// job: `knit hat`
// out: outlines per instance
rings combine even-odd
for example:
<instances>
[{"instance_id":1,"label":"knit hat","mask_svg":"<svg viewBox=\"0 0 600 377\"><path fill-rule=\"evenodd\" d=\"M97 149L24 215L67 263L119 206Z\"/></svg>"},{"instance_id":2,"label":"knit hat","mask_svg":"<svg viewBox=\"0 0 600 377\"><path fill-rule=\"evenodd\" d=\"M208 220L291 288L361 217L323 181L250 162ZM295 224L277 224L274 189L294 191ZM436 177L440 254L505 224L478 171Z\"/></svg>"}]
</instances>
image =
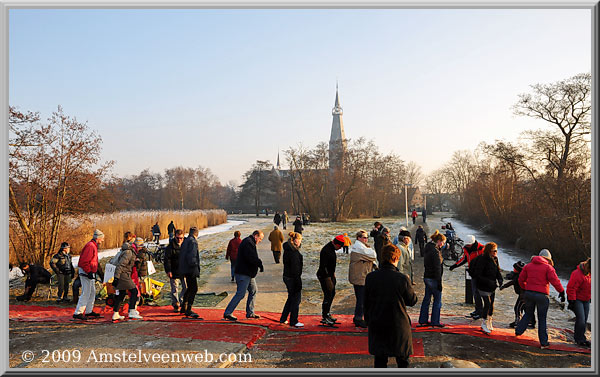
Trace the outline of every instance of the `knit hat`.
<instances>
[{"instance_id":1,"label":"knit hat","mask_svg":"<svg viewBox=\"0 0 600 377\"><path fill-rule=\"evenodd\" d=\"M524 267L526 265L521 261L519 261L513 264L513 268L515 272L520 273Z\"/></svg>"},{"instance_id":2,"label":"knit hat","mask_svg":"<svg viewBox=\"0 0 600 377\"><path fill-rule=\"evenodd\" d=\"M339 245L343 245L345 242L344 236L342 235L338 235L334 238L333 242L338 244Z\"/></svg>"},{"instance_id":3,"label":"knit hat","mask_svg":"<svg viewBox=\"0 0 600 377\"><path fill-rule=\"evenodd\" d=\"M385 227L382 229L382 233L390 233L390 232L389 228Z\"/></svg>"},{"instance_id":4,"label":"knit hat","mask_svg":"<svg viewBox=\"0 0 600 377\"><path fill-rule=\"evenodd\" d=\"M62 242L64 243L61 243L60 247L60 251L65 250L63 249L67 248L71 246L66 242Z\"/></svg>"},{"instance_id":5,"label":"knit hat","mask_svg":"<svg viewBox=\"0 0 600 377\"><path fill-rule=\"evenodd\" d=\"M473 235L467 235L465 238L464 243L465 241L465 245L470 245L474 243L476 239L475 238Z\"/></svg>"},{"instance_id":6,"label":"knit hat","mask_svg":"<svg viewBox=\"0 0 600 377\"><path fill-rule=\"evenodd\" d=\"M94 230L93 239L97 239L103 237L104 237L104 233L101 230L97 229L95 231Z\"/></svg>"},{"instance_id":7,"label":"knit hat","mask_svg":"<svg viewBox=\"0 0 600 377\"><path fill-rule=\"evenodd\" d=\"M547 249L542 249L539 254L539 256L546 258L549 262L553 265L552 257L550 251Z\"/></svg>"},{"instance_id":8,"label":"knit hat","mask_svg":"<svg viewBox=\"0 0 600 377\"><path fill-rule=\"evenodd\" d=\"M137 237L134 242L135 245L138 246L143 246L144 242L143 238L139 237Z\"/></svg>"}]
</instances>

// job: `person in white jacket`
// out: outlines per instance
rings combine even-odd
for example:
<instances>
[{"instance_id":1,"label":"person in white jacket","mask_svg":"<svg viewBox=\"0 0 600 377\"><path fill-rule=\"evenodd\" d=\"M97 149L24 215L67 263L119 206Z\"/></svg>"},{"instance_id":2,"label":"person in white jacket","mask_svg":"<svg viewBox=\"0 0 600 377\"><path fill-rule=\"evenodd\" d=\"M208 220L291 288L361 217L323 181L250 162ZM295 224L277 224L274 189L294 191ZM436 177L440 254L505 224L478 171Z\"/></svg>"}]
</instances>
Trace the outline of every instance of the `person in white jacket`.
<instances>
[{"instance_id":1,"label":"person in white jacket","mask_svg":"<svg viewBox=\"0 0 600 377\"><path fill-rule=\"evenodd\" d=\"M356 241L351 245L350 250L349 282L353 285L356 298L356 303L353 321L356 327L367 328L366 323L363 318L364 312L363 305L364 301L365 279L368 273L377 268L377 255L374 249L370 248L368 244L368 233L364 230L359 230L356 235Z\"/></svg>"}]
</instances>

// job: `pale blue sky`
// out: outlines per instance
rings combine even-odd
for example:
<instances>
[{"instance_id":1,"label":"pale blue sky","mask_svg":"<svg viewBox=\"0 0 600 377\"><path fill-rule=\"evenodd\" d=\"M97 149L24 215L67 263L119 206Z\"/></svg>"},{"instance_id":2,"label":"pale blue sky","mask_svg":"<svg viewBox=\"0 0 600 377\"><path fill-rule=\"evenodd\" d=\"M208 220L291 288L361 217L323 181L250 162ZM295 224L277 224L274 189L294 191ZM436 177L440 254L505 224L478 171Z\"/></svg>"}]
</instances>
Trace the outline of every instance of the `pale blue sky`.
<instances>
[{"instance_id":1,"label":"pale blue sky","mask_svg":"<svg viewBox=\"0 0 600 377\"><path fill-rule=\"evenodd\" d=\"M591 70L591 10L561 9L504 9L282 10L137 9L127 10L10 9L9 14L9 104L24 110L40 111L45 118L60 104L66 113L87 122L103 136L103 159L117 161L113 172L121 176L136 174L148 167L155 173L174 166L209 167L223 183L234 180L241 184L241 176L256 159L276 161L277 151L301 144L310 148L329 138L337 77L347 138L372 138L383 153L394 152L406 161L415 161L426 174L447 162L455 150L473 149L480 141L513 140L523 130L547 126L542 122L513 116L510 107L531 84L552 82Z\"/></svg>"}]
</instances>

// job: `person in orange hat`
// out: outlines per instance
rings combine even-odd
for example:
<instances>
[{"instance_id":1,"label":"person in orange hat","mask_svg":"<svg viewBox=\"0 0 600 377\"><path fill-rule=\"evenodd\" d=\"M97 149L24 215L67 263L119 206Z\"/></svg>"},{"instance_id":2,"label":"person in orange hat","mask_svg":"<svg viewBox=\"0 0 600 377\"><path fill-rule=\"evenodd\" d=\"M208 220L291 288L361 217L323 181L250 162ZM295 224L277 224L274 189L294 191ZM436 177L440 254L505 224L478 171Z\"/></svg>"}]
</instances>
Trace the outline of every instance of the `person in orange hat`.
<instances>
[{"instance_id":1,"label":"person in orange hat","mask_svg":"<svg viewBox=\"0 0 600 377\"><path fill-rule=\"evenodd\" d=\"M344 241L343 250L345 254L348 254L349 252L349 247L352 243L350 239L347 234L348 233L344 233Z\"/></svg>"},{"instance_id":2,"label":"person in orange hat","mask_svg":"<svg viewBox=\"0 0 600 377\"><path fill-rule=\"evenodd\" d=\"M320 260L317 275L324 295L322 305L322 318L321 323L331 326L336 323L336 319L331 316L330 310L335 293L336 277L335 278L336 260L336 251L343 247L345 241L343 235L338 235L331 241L326 244L322 249L320 253Z\"/></svg>"}]
</instances>

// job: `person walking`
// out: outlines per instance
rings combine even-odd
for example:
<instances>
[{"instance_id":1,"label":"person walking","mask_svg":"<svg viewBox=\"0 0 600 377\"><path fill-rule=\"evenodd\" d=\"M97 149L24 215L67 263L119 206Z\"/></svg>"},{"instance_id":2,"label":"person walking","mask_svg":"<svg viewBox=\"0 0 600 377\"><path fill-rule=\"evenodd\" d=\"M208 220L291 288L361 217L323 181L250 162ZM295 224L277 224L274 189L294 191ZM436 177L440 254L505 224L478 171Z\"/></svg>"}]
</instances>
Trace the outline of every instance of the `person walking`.
<instances>
[{"instance_id":1,"label":"person walking","mask_svg":"<svg viewBox=\"0 0 600 377\"><path fill-rule=\"evenodd\" d=\"M199 229L194 226L190 228L188 235L183 241L179 255L179 268L180 272L183 276L185 282L186 288L183 298L183 302L180 311L187 318L199 320L204 320L198 314L192 311L192 308L196 294L198 290L197 278L200 276L200 261L197 237L198 239Z\"/></svg>"},{"instance_id":2,"label":"person walking","mask_svg":"<svg viewBox=\"0 0 600 377\"><path fill-rule=\"evenodd\" d=\"M344 239L343 235L338 235L331 241L330 241L321 249L320 254L319 267L316 274L320 283L323 292L322 313L322 318L321 323L327 325L331 325L335 324L336 320L330 313L331 306L335 295L335 291L336 279L335 275L336 263L336 250L339 250L344 245Z\"/></svg>"},{"instance_id":3,"label":"person walking","mask_svg":"<svg viewBox=\"0 0 600 377\"><path fill-rule=\"evenodd\" d=\"M170 286L170 298L174 313L179 313L180 308L184 307L184 297L186 289L185 279L180 272L179 265L179 259L184 237L184 232L181 228L174 231L174 237L170 240L168 245L165 250L164 267L165 272L169 278ZM181 284L181 289L179 292L179 287Z\"/></svg>"},{"instance_id":4,"label":"person walking","mask_svg":"<svg viewBox=\"0 0 600 377\"><path fill-rule=\"evenodd\" d=\"M589 307L591 300L591 259L589 258L585 261L581 262L571 274L568 282L566 291L568 303L568 309L572 311L576 316L574 328L574 340L578 345L586 347L591 347L591 342L587 340L585 335L589 311Z\"/></svg>"},{"instance_id":5,"label":"person walking","mask_svg":"<svg viewBox=\"0 0 600 377\"><path fill-rule=\"evenodd\" d=\"M281 222L281 216L277 210L276 213L275 213L273 221L275 225L279 226Z\"/></svg>"},{"instance_id":6,"label":"person walking","mask_svg":"<svg viewBox=\"0 0 600 377\"><path fill-rule=\"evenodd\" d=\"M51 258L50 263L51 268L57 276L58 286L57 303L70 301L68 299L69 286L74 276L75 271L72 263L72 259L70 253L70 247L67 242L63 242L60 247L58 252Z\"/></svg>"},{"instance_id":7,"label":"person walking","mask_svg":"<svg viewBox=\"0 0 600 377\"><path fill-rule=\"evenodd\" d=\"M119 314L119 310L121 303L127 294L128 292L130 298L128 315L129 319L143 319L143 318L136 309L138 297L138 290L132 278L134 267L139 260L130 244L124 243L121 250L121 255L119 256L112 283L113 287L118 291L113 306L113 313L112 320L115 321L122 320L125 318Z\"/></svg>"},{"instance_id":8,"label":"person walking","mask_svg":"<svg viewBox=\"0 0 600 377\"><path fill-rule=\"evenodd\" d=\"M425 224L426 223L427 211L425 208L422 211L422 222Z\"/></svg>"},{"instance_id":9,"label":"person walking","mask_svg":"<svg viewBox=\"0 0 600 377\"><path fill-rule=\"evenodd\" d=\"M443 259L441 253L441 249L446 241L446 237L437 230L430 236L431 241L425 246L424 267L424 272L425 294L420 308L419 323L416 327L430 326L442 328L446 326L440 322L440 318L442 302L442 279L443 269L442 265ZM430 300L433 295L433 305L431 315L431 323L429 320L429 312Z\"/></svg>"},{"instance_id":10,"label":"person walking","mask_svg":"<svg viewBox=\"0 0 600 377\"><path fill-rule=\"evenodd\" d=\"M288 217L288 215L286 211L284 211L282 216L281 218L284 231L285 230L287 229Z\"/></svg>"},{"instance_id":11,"label":"person walking","mask_svg":"<svg viewBox=\"0 0 600 377\"><path fill-rule=\"evenodd\" d=\"M495 296L495 291L497 287L502 286L503 280L498 263L497 252L497 243L491 242L485 245L483 254L475 259L471 265L471 267L477 283L477 289L483 301L483 306L481 314L481 328L484 333L489 334L493 331L492 317L493 313Z\"/></svg>"},{"instance_id":12,"label":"person walking","mask_svg":"<svg viewBox=\"0 0 600 377\"><path fill-rule=\"evenodd\" d=\"M287 290L288 294L280 319L280 323L287 323L291 326L298 328L304 327L304 324L298 321L299 307L301 301L302 281L301 277L303 268L303 257L299 250L301 246L302 235L294 232L290 232L288 241L283 244L283 280Z\"/></svg>"},{"instance_id":13,"label":"person walking","mask_svg":"<svg viewBox=\"0 0 600 377\"><path fill-rule=\"evenodd\" d=\"M82 292L79 298L73 317L75 319L84 320L88 318L97 318L101 315L93 311L95 300L96 291L95 284L95 279L98 268L98 248L104 241L104 233L97 228L93 234L92 240L87 243L82 250L78 263L78 272L82 288Z\"/></svg>"},{"instance_id":14,"label":"person walking","mask_svg":"<svg viewBox=\"0 0 600 377\"><path fill-rule=\"evenodd\" d=\"M416 224L416 219L418 216L418 214L415 208L412 212L411 215L413 223L414 224Z\"/></svg>"},{"instance_id":15,"label":"person walking","mask_svg":"<svg viewBox=\"0 0 600 377\"><path fill-rule=\"evenodd\" d=\"M473 261L484 252L484 244L478 243L473 235L467 235L465 238L465 243L463 247L463 256L449 268L450 272L466 263L468 267L467 271L470 272L470 267ZM475 305L475 310L469 314L474 319L478 319L482 317L483 303L482 298L477 287L476 277L469 273L471 280L471 289Z\"/></svg>"},{"instance_id":16,"label":"person walking","mask_svg":"<svg viewBox=\"0 0 600 377\"><path fill-rule=\"evenodd\" d=\"M397 268L400 255L399 249L393 245L388 245L383 248L381 257L382 263L379 269L368 274L365 280L364 316L368 327L368 341L369 353L374 356L374 368L386 368L390 356L395 357L398 368L406 368L409 364L409 356L413 354L413 347L411 325L411 321L405 306L414 306L418 300L407 275L400 273Z\"/></svg>"},{"instance_id":17,"label":"person walking","mask_svg":"<svg viewBox=\"0 0 600 377\"><path fill-rule=\"evenodd\" d=\"M172 240L175 235L176 228L174 224L173 219L168 225L167 229L168 231L169 238L169 242Z\"/></svg>"},{"instance_id":18,"label":"person walking","mask_svg":"<svg viewBox=\"0 0 600 377\"><path fill-rule=\"evenodd\" d=\"M515 328L515 335L519 336L524 333L535 310L537 310L538 322L538 336L540 343L542 349L549 347L547 331L547 314L549 306L549 284L552 284L559 293L559 298L561 302L565 302L565 291L561 283L556 274L551 254L548 249L542 249L538 256L533 256L530 262L524 267L519 276L519 283L521 288L525 290L525 313Z\"/></svg>"},{"instance_id":19,"label":"person walking","mask_svg":"<svg viewBox=\"0 0 600 377\"><path fill-rule=\"evenodd\" d=\"M367 325L364 319L364 307L365 285L365 279L368 274L377 268L377 253L368 244L368 233L364 230L359 230L356 235L356 240L350 249L350 262L348 274L348 280L353 286L356 300L353 321L354 325L366 329Z\"/></svg>"},{"instance_id":20,"label":"person walking","mask_svg":"<svg viewBox=\"0 0 600 377\"><path fill-rule=\"evenodd\" d=\"M278 264L280 263L281 254L282 250L282 244L284 240L283 233L279 230L277 225L275 225L273 230L269 233L268 239L271 244L271 249L275 263Z\"/></svg>"},{"instance_id":21,"label":"person walking","mask_svg":"<svg viewBox=\"0 0 600 377\"><path fill-rule=\"evenodd\" d=\"M35 291L37 284L50 284L51 274L45 268L39 265L35 264L31 264L23 262L19 266L22 271L27 277L25 284L24 294L16 297L17 301L29 301Z\"/></svg>"},{"instance_id":22,"label":"person walking","mask_svg":"<svg viewBox=\"0 0 600 377\"><path fill-rule=\"evenodd\" d=\"M235 279L237 286L237 291L227 306L224 313L224 320L235 321L238 319L232 314L239 303L244 297L247 290L248 294L246 305L246 319L257 319L261 317L254 312L254 304L257 287L255 279L258 271L264 272L263 264L261 260L258 256L257 245L263 240L264 236L263 232L259 230L255 230L251 235L242 240L238 250L238 254L235 271Z\"/></svg>"},{"instance_id":23,"label":"person walking","mask_svg":"<svg viewBox=\"0 0 600 377\"><path fill-rule=\"evenodd\" d=\"M302 234L303 228L303 223L301 219L300 215L298 215L293 223L294 227L294 232Z\"/></svg>"},{"instance_id":24,"label":"person walking","mask_svg":"<svg viewBox=\"0 0 600 377\"><path fill-rule=\"evenodd\" d=\"M241 238L241 231L235 231L234 236L228 243L225 259L230 261L231 277L231 282L235 282L235 273L234 275L235 270L238 251L239 246L242 241Z\"/></svg>"},{"instance_id":25,"label":"person walking","mask_svg":"<svg viewBox=\"0 0 600 377\"><path fill-rule=\"evenodd\" d=\"M427 236L425 231L422 225L419 225L416 231L416 235L415 236L417 241L419 245L419 249L420 255L422 258L424 255L424 248L427 241Z\"/></svg>"},{"instance_id":26,"label":"person walking","mask_svg":"<svg viewBox=\"0 0 600 377\"><path fill-rule=\"evenodd\" d=\"M154 237L153 240L154 243L159 244L160 237L161 233L160 228L157 221L153 226L152 228L153 236Z\"/></svg>"},{"instance_id":27,"label":"person walking","mask_svg":"<svg viewBox=\"0 0 600 377\"><path fill-rule=\"evenodd\" d=\"M350 247L352 243L350 238L349 238L347 233L345 233L343 234L344 238L344 242L343 251L346 255L347 254L349 253L349 247Z\"/></svg>"}]
</instances>

